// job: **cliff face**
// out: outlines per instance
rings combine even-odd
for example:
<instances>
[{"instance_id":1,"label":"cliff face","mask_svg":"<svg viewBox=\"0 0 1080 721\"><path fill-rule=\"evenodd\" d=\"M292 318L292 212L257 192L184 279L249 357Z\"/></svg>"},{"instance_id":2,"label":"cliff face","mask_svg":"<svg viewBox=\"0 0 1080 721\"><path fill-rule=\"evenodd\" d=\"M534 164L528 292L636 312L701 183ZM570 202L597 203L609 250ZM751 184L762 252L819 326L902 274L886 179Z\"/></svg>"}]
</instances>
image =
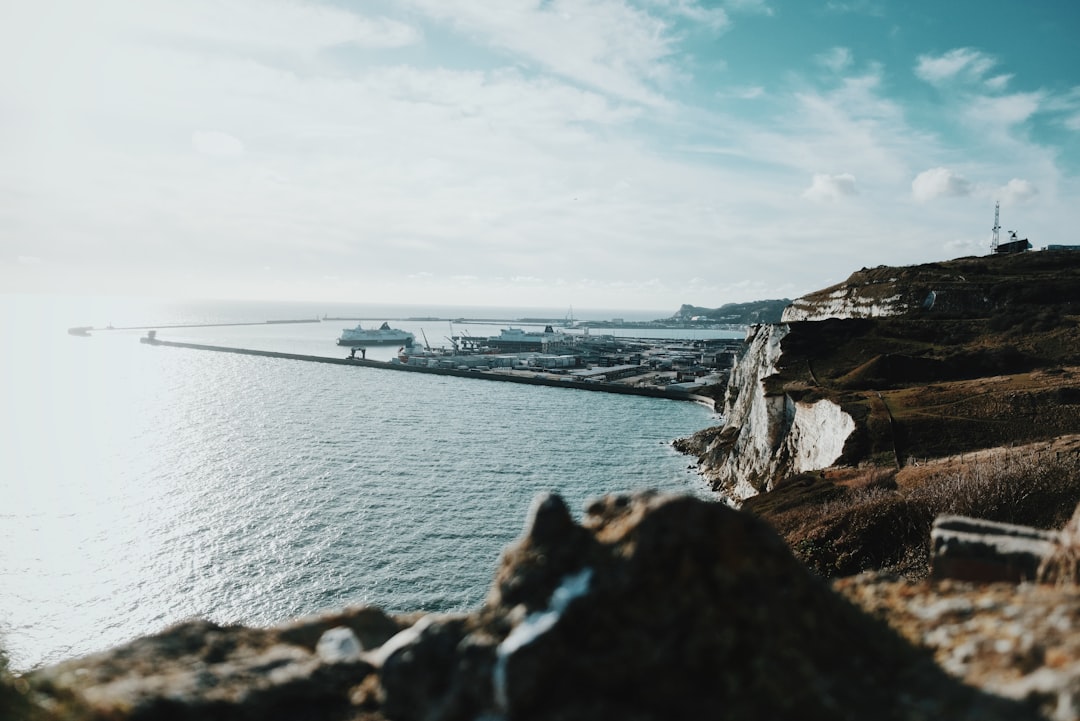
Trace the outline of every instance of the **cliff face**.
<instances>
[{"instance_id":1,"label":"cliff face","mask_svg":"<svg viewBox=\"0 0 1080 721\"><path fill-rule=\"evenodd\" d=\"M785 312L782 324L755 326L748 335L746 348L731 375L724 405L725 427L707 430L677 442L676 447L699 458L699 470L714 488L736 503L771 489L784 477L841 464L868 463L898 467L914 460L1055 437L1080 430L1080 328L1075 315L1080 309L1080 253L1042 252L1013 257L967 258L912 267L862 269L844 283L798 298Z\"/></svg>"},{"instance_id":2,"label":"cliff face","mask_svg":"<svg viewBox=\"0 0 1080 721\"><path fill-rule=\"evenodd\" d=\"M782 352L782 342L792 329L788 324L754 326L748 334L747 347L732 371L724 404L725 426L717 433L704 432L684 444L681 449L699 456L702 474L718 492L736 503L771 488L774 482L789 474L822 469L832 465L842 455L846 441L855 427L854 421L840 406L828 399L803 400L784 390L771 388L770 379L777 374Z\"/></svg>"}]
</instances>

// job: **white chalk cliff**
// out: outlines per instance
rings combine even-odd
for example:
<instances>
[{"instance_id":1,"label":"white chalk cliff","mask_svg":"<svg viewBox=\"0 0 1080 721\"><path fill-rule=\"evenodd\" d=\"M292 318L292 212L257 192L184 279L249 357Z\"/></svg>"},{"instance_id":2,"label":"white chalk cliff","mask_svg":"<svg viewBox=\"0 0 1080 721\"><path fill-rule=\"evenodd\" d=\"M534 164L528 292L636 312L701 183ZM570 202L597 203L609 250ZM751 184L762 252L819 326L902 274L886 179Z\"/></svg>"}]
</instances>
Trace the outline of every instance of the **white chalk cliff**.
<instances>
[{"instance_id":1,"label":"white chalk cliff","mask_svg":"<svg viewBox=\"0 0 1080 721\"><path fill-rule=\"evenodd\" d=\"M834 318L870 318L902 315L909 312L911 305L910 300L899 294L877 297L862 294L859 287L845 286L831 290L819 297L797 299L783 311L782 322L788 322Z\"/></svg>"},{"instance_id":2,"label":"white chalk cliff","mask_svg":"<svg viewBox=\"0 0 1080 721\"><path fill-rule=\"evenodd\" d=\"M788 324L752 326L748 334L746 350L732 370L724 405L725 424L719 433L700 435L697 450L701 473L715 489L735 503L771 489L776 480L788 475L827 468L841 457L845 443L855 427L855 421L835 403L826 399L803 402L786 393L767 390L767 379L776 373L783 339L791 330Z\"/></svg>"}]
</instances>

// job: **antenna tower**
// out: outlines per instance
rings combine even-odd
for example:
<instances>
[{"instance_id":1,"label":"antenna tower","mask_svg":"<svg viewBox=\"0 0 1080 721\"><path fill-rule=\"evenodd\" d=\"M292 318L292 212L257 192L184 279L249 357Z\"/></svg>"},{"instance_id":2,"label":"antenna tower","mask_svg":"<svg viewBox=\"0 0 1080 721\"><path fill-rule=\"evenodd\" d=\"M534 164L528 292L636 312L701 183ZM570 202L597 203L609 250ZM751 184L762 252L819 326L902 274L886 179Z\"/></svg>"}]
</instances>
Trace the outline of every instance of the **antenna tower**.
<instances>
[{"instance_id":1,"label":"antenna tower","mask_svg":"<svg viewBox=\"0 0 1080 721\"><path fill-rule=\"evenodd\" d=\"M999 243L1000 226L999 219L1000 202L996 200L995 207L995 217L992 240L992 252L997 250Z\"/></svg>"}]
</instances>

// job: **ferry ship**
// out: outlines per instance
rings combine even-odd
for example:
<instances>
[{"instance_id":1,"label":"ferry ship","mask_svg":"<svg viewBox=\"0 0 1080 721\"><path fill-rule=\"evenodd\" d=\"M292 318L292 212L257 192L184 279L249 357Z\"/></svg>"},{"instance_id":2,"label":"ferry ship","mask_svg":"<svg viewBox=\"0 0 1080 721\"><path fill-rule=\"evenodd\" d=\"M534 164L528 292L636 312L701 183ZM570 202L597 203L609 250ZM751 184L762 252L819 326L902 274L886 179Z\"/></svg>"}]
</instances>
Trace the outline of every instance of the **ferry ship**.
<instances>
[{"instance_id":1,"label":"ferry ship","mask_svg":"<svg viewBox=\"0 0 1080 721\"><path fill-rule=\"evenodd\" d=\"M415 338L414 334L410 332L391 328L386 321L377 329L364 329L359 322L355 328L344 329L337 342L339 346L394 345L411 346Z\"/></svg>"}]
</instances>

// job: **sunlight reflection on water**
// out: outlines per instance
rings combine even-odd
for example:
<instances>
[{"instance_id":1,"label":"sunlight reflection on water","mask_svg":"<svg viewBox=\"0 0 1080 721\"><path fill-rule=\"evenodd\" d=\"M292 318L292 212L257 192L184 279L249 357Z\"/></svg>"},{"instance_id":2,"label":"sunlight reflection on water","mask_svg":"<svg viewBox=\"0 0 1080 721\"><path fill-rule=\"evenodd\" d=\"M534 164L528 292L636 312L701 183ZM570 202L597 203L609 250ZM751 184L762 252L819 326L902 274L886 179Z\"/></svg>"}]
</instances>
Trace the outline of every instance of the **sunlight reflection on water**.
<instances>
[{"instance_id":1,"label":"sunlight reflection on water","mask_svg":"<svg viewBox=\"0 0 1080 721\"><path fill-rule=\"evenodd\" d=\"M649 487L704 494L701 484L667 442L715 422L709 410L694 404L373 370L143 346L138 331L98 333L87 339L67 335L66 327L122 317L118 308L0 302L13 341L0 359L2 418L0 457L0 639L18 667L90 652L191 616L261 624L352 603L374 603L391 610L461 610L481 603L502 548L518 534L533 495L551 489L564 494L573 509L603 492ZM334 342L342 323L170 331L170 337L343 356ZM172 309L174 319L196 315Z\"/></svg>"}]
</instances>

